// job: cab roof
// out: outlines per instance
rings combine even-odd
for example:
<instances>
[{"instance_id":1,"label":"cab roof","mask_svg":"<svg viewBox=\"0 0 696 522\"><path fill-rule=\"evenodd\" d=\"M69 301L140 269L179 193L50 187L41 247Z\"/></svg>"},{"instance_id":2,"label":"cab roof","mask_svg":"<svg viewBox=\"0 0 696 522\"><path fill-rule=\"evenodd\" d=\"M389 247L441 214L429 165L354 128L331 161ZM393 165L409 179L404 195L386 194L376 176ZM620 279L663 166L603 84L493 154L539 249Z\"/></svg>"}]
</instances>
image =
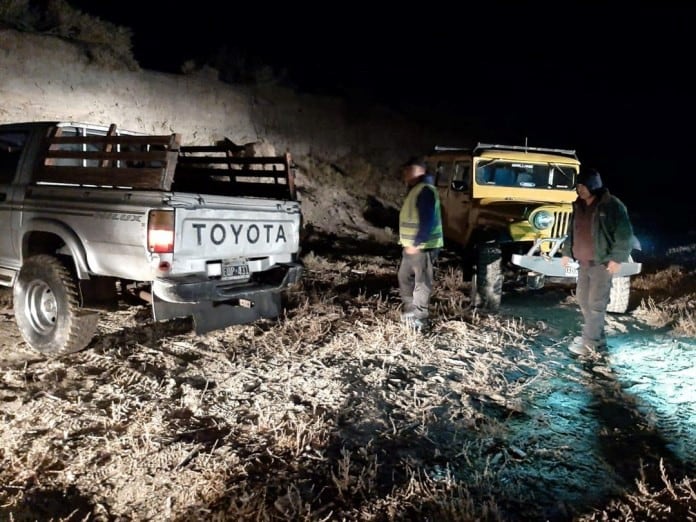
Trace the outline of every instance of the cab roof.
<instances>
[{"instance_id":1,"label":"cab roof","mask_svg":"<svg viewBox=\"0 0 696 522\"><path fill-rule=\"evenodd\" d=\"M39 128L62 127L71 127L86 128L96 132L108 132L110 128L110 125L97 124L85 122L63 121L58 121L48 120L46 121L13 122L0 124L0 129L20 129ZM118 127L116 127L117 134L138 135L144 135L145 133L123 129Z\"/></svg>"},{"instance_id":2,"label":"cab roof","mask_svg":"<svg viewBox=\"0 0 696 522\"><path fill-rule=\"evenodd\" d=\"M493 159L499 159L519 161L544 162L548 162L572 164L580 164L575 151L576 150L522 146L478 143L474 148L436 146L431 156L448 157L454 157L463 155Z\"/></svg>"}]
</instances>

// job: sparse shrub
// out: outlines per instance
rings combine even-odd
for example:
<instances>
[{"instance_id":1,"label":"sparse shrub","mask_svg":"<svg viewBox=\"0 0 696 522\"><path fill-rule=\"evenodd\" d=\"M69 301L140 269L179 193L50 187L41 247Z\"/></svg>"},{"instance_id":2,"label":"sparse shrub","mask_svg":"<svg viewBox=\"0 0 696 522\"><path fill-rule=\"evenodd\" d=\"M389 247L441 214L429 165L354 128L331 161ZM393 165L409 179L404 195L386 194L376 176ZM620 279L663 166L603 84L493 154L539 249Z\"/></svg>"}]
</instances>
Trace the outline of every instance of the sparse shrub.
<instances>
[{"instance_id":1,"label":"sparse shrub","mask_svg":"<svg viewBox=\"0 0 696 522\"><path fill-rule=\"evenodd\" d=\"M261 85L278 84L285 80L287 73L285 70L278 71L274 67L263 62L260 58L240 49L221 46L216 52L204 65L211 66L220 71L220 80L230 84L254 84Z\"/></svg>"},{"instance_id":2,"label":"sparse shrub","mask_svg":"<svg viewBox=\"0 0 696 522\"><path fill-rule=\"evenodd\" d=\"M634 315L638 318L644 321L649 325L658 328L663 327L669 324L674 320L669 310L665 310L664 303L656 303L652 297L648 297L648 299L642 301L639 307L635 310Z\"/></svg>"},{"instance_id":3,"label":"sparse shrub","mask_svg":"<svg viewBox=\"0 0 696 522\"><path fill-rule=\"evenodd\" d=\"M640 275L633 279L632 284L633 288L648 291L660 291L664 289L672 288L680 283L685 278L682 268L677 265L673 265L663 270Z\"/></svg>"},{"instance_id":4,"label":"sparse shrub","mask_svg":"<svg viewBox=\"0 0 696 522\"><path fill-rule=\"evenodd\" d=\"M119 26L84 13L71 6L66 0L49 0L45 2L38 2L34 0L3 0L0 4L0 20L10 26L22 31L42 33L62 38L83 45L83 50L90 60L101 65L116 68L126 66L134 71L139 67L132 54L132 33L129 28Z\"/></svg>"},{"instance_id":5,"label":"sparse shrub","mask_svg":"<svg viewBox=\"0 0 696 522\"><path fill-rule=\"evenodd\" d=\"M675 333L689 337L696 337L696 312L693 307L689 308L687 303L678 313L678 317L674 329ZM693 304L693 301L689 302Z\"/></svg>"},{"instance_id":6,"label":"sparse shrub","mask_svg":"<svg viewBox=\"0 0 696 522\"><path fill-rule=\"evenodd\" d=\"M40 15L37 10L31 8L29 0L2 0L0 3L0 21L21 30L35 30L39 23Z\"/></svg>"},{"instance_id":7,"label":"sparse shrub","mask_svg":"<svg viewBox=\"0 0 696 522\"><path fill-rule=\"evenodd\" d=\"M651 297L641 302L641 304L634 313L635 316L651 326L659 328L667 326L671 326L674 333L678 335L691 336L696 336L696 312L694 308L692 295L688 295L673 299L666 299L662 301L656 301Z\"/></svg>"},{"instance_id":8,"label":"sparse shrub","mask_svg":"<svg viewBox=\"0 0 696 522\"><path fill-rule=\"evenodd\" d=\"M190 74L194 73L197 69L196 61L192 60L187 60L182 64L181 68L181 72L184 74Z\"/></svg>"}]
</instances>

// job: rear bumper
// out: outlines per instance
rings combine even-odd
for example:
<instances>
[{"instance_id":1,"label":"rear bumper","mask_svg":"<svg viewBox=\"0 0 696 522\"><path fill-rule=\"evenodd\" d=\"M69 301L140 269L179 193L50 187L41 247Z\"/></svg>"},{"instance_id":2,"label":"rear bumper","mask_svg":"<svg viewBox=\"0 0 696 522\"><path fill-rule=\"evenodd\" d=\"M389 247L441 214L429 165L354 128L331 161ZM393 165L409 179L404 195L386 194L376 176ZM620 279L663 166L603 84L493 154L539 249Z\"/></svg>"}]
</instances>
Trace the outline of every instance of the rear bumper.
<instances>
[{"instance_id":1,"label":"rear bumper","mask_svg":"<svg viewBox=\"0 0 696 522\"><path fill-rule=\"evenodd\" d=\"M155 319L159 321L182 317L192 317L198 334L225 328L230 325L250 323L262 318L277 318L282 312L281 292L289 286L299 281L302 271L302 264L289 263L255 275L256 280L244 284L226 282L215 280L171 280L161 279L153 282L152 310Z\"/></svg>"},{"instance_id":2,"label":"rear bumper","mask_svg":"<svg viewBox=\"0 0 696 522\"><path fill-rule=\"evenodd\" d=\"M253 301L255 297L261 294L278 292L299 281L301 277L303 266L298 263L287 263L265 272L254 274L251 281L242 283L231 281L224 281L198 276L191 276L184 278L159 278L152 282L152 291L155 296L163 301L171 303L194 303L205 302L220 303L244 299Z\"/></svg>"}]
</instances>

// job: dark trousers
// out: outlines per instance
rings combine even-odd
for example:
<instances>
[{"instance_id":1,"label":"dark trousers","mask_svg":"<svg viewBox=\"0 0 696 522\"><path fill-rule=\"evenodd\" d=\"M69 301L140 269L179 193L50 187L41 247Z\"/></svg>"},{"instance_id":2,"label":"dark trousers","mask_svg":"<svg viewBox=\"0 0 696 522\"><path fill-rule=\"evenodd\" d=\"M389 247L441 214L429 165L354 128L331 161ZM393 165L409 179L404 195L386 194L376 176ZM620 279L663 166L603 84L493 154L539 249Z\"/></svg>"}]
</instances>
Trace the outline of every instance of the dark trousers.
<instances>
[{"instance_id":1,"label":"dark trousers","mask_svg":"<svg viewBox=\"0 0 696 522\"><path fill-rule=\"evenodd\" d=\"M612 283L612 275L603 264L595 264L586 267L581 264L578 273L576 292L577 300L583 316L582 340L584 344L596 348L601 348L605 346L606 342L604 330L606 311L609 302Z\"/></svg>"},{"instance_id":2,"label":"dark trousers","mask_svg":"<svg viewBox=\"0 0 696 522\"><path fill-rule=\"evenodd\" d=\"M403 305L403 313L412 314L414 318L423 319L429 317L429 302L433 287L434 264L440 249L432 249L413 254L402 253L402 257L398 272L398 279L400 294Z\"/></svg>"}]
</instances>

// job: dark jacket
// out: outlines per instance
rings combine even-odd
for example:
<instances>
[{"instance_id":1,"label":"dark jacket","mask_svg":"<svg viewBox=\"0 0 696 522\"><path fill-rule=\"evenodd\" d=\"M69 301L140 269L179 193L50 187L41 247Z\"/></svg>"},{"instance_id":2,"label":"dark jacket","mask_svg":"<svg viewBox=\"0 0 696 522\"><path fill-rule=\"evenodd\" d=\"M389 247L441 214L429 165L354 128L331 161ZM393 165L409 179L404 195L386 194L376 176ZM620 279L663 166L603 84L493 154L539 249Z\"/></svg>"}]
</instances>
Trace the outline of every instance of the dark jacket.
<instances>
[{"instance_id":1,"label":"dark jacket","mask_svg":"<svg viewBox=\"0 0 696 522\"><path fill-rule=\"evenodd\" d=\"M612 260L620 263L628 261L634 243L632 226L625 205L616 197L610 194L605 188L601 193L597 195L598 200L593 217L591 234L594 241L595 262L605 264ZM579 197L573 204L573 214L570 220L568 231L568 237L563 246L562 255L572 257L574 220L573 219L578 205L583 204Z\"/></svg>"}]
</instances>

